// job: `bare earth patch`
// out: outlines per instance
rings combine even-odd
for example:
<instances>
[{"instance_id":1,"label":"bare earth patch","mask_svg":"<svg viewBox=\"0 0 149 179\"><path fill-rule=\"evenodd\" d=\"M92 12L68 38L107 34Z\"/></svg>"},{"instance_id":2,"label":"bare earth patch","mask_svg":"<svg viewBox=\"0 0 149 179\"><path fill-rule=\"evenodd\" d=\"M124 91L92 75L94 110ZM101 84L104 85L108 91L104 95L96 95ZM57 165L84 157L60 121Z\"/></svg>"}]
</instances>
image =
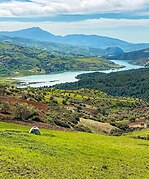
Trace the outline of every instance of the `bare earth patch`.
<instances>
[{"instance_id":1,"label":"bare earth patch","mask_svg":"<svg viewBox=\"0 0 149 179\"><path fill-rule=\"evenodd\" d=\"M104 123L96 121L95 121L88 119L80 118L80 122L84 125L88 127L93 133L103 133L110 134L111 131L115 129L119 129L113 126L108 123Z\"/></svg>"}]
</instances>

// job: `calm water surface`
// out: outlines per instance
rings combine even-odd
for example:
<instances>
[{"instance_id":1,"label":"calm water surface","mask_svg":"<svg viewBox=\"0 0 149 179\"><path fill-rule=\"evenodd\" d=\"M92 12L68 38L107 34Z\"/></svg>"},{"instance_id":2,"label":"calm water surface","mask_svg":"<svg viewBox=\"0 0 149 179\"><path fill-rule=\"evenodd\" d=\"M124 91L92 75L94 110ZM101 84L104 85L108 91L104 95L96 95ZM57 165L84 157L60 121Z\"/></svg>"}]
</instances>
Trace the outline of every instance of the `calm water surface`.
<instances>
[{"instance_id":1,"label":"calm water surface","mask_svg":"<svg viewBox=\"0 0 149 179\"><path fill-rule=\"evenodd\" d=\"M23 83L25 83L21 86L18 87L27 87L29 86L34 87L51 86L62 83L71 82L75 82L79 80L75 77L80 74L87 73L96 72L94 71L79 71L77 72L66 72L55 74L39 75L35 75L23 77L13 78L18 80ZM114 70L110 70L98 71L101 72L108 73L112 72L128 70L133 69L138 69L143 67L141 66L129 64L128 63L127 61L115 60L111 60L111 61L124 66L126 67L124 68Z\"/></svg>"}]
</instances>

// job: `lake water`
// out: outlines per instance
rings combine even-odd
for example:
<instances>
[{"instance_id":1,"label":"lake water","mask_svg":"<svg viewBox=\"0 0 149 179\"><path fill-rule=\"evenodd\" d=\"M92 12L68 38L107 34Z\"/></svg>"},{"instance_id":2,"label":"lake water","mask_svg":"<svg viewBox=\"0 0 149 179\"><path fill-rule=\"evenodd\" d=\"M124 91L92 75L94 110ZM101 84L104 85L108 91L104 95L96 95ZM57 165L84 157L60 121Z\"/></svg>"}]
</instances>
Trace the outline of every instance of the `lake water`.
<instances>
[{"instance_id":1,"label":"lake water","mask_svg":"<svg viewBox=\"0 0 149 179\"><path fill-rule=\"evenodd\" d=\"M75 82L79 80L75 77L80 74L87 73L96 72L94 71L79 71L77 72L66 72L55 74L39 75L35 75L22 77L14 78L15 79L25 84L22 85L18 87L22 87L21 88L30 86L33 87L51 86L52 86L57 84L69 82ZM108 73L112 72L128 70L133 69L138 69L143 67L141 66L129 64L127 61L117 60L111 60L111 61L124 66L126 67L118 69L112 70L114 69L109 70L99 71L100 72Z\"/></svg>"}]
</instances>

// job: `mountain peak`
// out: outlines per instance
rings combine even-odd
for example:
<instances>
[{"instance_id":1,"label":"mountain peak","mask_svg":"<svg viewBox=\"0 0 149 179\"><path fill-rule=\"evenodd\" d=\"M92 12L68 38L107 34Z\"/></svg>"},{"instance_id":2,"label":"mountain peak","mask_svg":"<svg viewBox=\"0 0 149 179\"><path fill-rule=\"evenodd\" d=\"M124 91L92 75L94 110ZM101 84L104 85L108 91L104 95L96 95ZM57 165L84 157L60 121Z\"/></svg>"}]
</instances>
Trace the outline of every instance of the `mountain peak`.
<instances>
[{"instance_id":1,"label":"mountain peak","mask_svg":"<svg viewBox=\"0 0 149 179\"><path fill-rule=\"evenodd\" d=\"M24 29L25 30L30 30L41 31L45 31L39 27L30 27L32 28Z\"/></svg>"},{"instance_id":2,"label":"mountain peak","mask_svg":"<svg viewBox=\"0 0 149 179\"><path fill-rule=\"evenodd\" d=\"M29 27L31 28L23 29L15 32L26 31L30 31L39 32L43 32L50 33L44 30L39 27Z\"/></svg>"},{"instance_id":3,"label":"mountain peak","mask_svg":"<svg viewBox=\"0 0 149 179\"><path fill-rule=\"evenodd\" d=\"M0 32L0 35L8 36L13 37L18 37L31 39L43 41L49 41L55 37L54 35L38 27L31 27L29 28L20 30L11 32Z\"/></svg>"}]
</instances>

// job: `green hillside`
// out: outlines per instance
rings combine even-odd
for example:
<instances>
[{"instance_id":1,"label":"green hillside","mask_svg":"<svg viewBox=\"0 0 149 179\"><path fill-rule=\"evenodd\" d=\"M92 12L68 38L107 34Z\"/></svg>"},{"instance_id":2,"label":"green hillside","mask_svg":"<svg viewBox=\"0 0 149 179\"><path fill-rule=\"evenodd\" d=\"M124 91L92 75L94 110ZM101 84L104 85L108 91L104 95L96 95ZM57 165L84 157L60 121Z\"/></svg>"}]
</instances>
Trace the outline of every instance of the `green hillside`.
<instances>
[{"instance_id":1,"label":"green hillside","mask_svg":"<svg viewBox=\"0 0 149 179\"><path fill-rule=\"evenodd\" d=\"M90 70L102 70L114 68L119 68L120 66L108 61L108 60L101 58L97 57L93 57L67 56L40 50L38 49L34 49L20 46L9 43L0 43L0 76L19 75L41 74L46 74L60 72L65 71L69 71Z\"/></svg>"},{"instance_id":2,"label":"green hillside","mask_svg":"<svg viewBox=\"0 0 149 179\"><path fill-rule=\"evenodd\" d=\"M149 118L149 111L148 104L142 100L135 98L117 97L113 97L102 92L95 90L86 89L74 90L62 90L51 88L30 88L20 89L12 87L5 86L1 86L0 91L0 121L11 121L12 123L21 122L25 123L27 125L39 125L48 127L53 128L61 128L74 131L81 131L95 133L99 133L111 135L120 135L136 130L136 125L138 125L138 129L149 127L146 125Z\"/></svg>"},{"instance_id":3,"label":"green hillside","mask_svg":"<svg viewBox=\"0 0 149 179\"><path fill-rule=\"evenodd\" d=\"M95 72L97 73L83 74L78 76L79 82L60 84L61 85L56 85L57 88L64 89L75 89L86 88L99 90L114 96L127 96L141 98L144 100L149 101L149 68L132 70L125 71L115 72L107 74L101 73Z\"/></svg>"},{"instance_id":4,"label":"green hillside","mask_svg":"<svg viewBox=\"0 0 149 179\"><path fill-rule=\"evenodd\" d=\"M149 49L144 49L142 50L135 51L133 52L125 53L121 55L114 57L114 59L122 60L126 60L133 64L137 65L141 65L144 66L149 67Z\"/></svg>"},{"instance_id":5,"label":"green hillside","mask_svg":"<svg viewBox=\"0 0 149 179\"><path fill-rule=\"evenodd\" d=\"M9 42L13 44L20 45L26 47L39 49L47 51L51 53L56 53L66 55L77 55L94 56L101 56L105 54L104 49L92 48L87 47L75 46L65 44L49 42L44 41L40 41L29 39L17 37L12 37L0 36L0 42Z\"/></svg>"},{"instance_id":6,"label":"green hillside","mask_svg":"<svg viewBox=\"0 0 149 179\"><path fill-rule=\"evenodd\" d=\"M10 179L25 178L23 179L32 178L91 178L132 179L134 178L139 179L141 178L146 179L148 178L149 158L149 152L148 148L149 144L148 140L133 139L132 136L112 137L101 135L82 133L78 133L54 131L42 129L41 132L41 136L38 136L28 133L30 128L18 125L0 122L0 160L1 164L0 171L0 177ZM147 134L148 130L146 130Z\"/></svg>"}]
</instances>

